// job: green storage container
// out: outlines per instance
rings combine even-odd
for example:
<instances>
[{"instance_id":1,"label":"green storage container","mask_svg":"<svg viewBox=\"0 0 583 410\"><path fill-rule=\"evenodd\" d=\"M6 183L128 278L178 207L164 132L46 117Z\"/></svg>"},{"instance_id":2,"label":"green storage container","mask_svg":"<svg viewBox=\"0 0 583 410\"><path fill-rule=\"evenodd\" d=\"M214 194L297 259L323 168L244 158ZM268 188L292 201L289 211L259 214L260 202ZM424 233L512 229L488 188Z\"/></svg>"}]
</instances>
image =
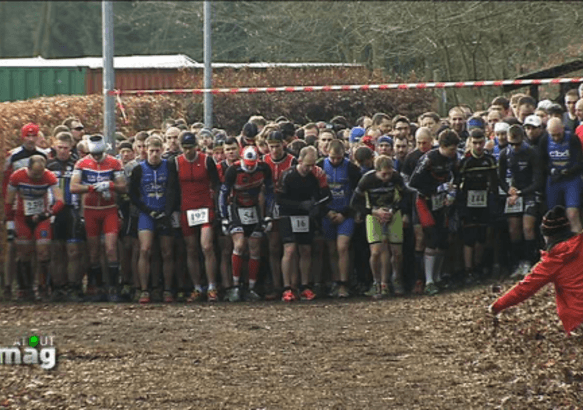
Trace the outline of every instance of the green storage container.
<instances>
[{"instance_id":1,"label":"green storage container","mask_svg":"<svg viewBox=\"0 0 583 410\"><path fill-rule=\"evenodd\" d=\"M0 102L9 101L24 100L41 96L49 96L63 94L68 95L85 94L85 90L86 68L44 67L0 67Z\"/></svg>"}]
</instances>

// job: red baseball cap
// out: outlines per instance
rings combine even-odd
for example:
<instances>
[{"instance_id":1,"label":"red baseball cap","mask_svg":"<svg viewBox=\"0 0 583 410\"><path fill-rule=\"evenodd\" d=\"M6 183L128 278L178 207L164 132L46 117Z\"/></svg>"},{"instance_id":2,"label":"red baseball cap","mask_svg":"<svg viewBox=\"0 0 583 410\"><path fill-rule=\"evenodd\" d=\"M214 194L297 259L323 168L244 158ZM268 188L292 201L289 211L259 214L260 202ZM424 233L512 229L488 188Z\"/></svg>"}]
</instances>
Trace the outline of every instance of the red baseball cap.
<instances>
[{"instance_id":1,"label":"red baseball cap","mask_svg":"<svg viewBox=\"0 0 583 410\"><path fill-rule=\"evenodd\" d=\"M33 123L29 123L25 125L24 125L21 130L21 137L24 138L24 137L33 134L31 135L37 136L40 130L38 125L37 125Z\"/></svg>"},{"instance_id":2,"label":"red baseball cap","mask_svg":"<svg viewBox=\"0 0 583 410\"><path fill-rule=\"evenodd\" d=\"M374 151L375 149L373 139L373 137L369 135L368 135L361 138L360 142L364 143L364 144Z\"/></svg>"}]
</instances>

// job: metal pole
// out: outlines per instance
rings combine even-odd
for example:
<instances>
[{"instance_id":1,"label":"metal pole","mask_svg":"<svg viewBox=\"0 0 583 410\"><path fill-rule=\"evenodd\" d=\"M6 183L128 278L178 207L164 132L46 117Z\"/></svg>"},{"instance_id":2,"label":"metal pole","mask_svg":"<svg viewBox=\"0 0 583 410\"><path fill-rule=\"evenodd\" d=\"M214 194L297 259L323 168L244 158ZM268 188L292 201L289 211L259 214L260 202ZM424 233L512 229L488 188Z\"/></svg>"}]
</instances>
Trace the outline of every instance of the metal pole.
<instances>
[{"instance_id":1,"label":"metal pole","mask_svg":"<svg viewBox=\"0 0 583 410\"><path fill-rule=\"evenodd\" d=\"M207 0L204 3L204 89L212 89L212 54L211 33L212 29L211 22L211 1ZM213 108L212 104L213 96L210 92L204 92L204 123L206 128L212 128Z\"/></svg>"},{"instance_id":2,"label":"metal pole","mask_svg":"<svg viewBox=\"0 0 583 410\"><path fill-rule=\"evenodd\" d=\"M114 58L113 1L102 1L102 28L103 78L104 114L104 125L103 129L105 140L112 148L113 152L115 149L115 97L107 93L115 88L115 76L113 60Z\"/></svg>"}]
</instances>

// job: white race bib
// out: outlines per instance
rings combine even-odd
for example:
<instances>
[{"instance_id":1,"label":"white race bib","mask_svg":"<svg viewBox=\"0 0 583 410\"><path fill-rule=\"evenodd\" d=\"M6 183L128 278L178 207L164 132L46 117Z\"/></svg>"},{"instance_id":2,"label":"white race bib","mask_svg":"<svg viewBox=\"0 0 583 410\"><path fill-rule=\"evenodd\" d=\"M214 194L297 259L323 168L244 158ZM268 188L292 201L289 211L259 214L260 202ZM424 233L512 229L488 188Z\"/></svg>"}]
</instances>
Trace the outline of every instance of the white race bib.
<instances>
[{"instance_id":1,"label":"white race bib","mask_svg":"<svg viewBox=\"0 0 583 410\"><path fill-rule=\"evenodd\" d=\"M242 225L251 225L256 224L259 222L257 214L256 209L255 207L251 207L247 208L238 208L238 212Z\"/></svg>"},{"instance_id":2,"label":"white race bib","mask_svg":"<svg viewBox=\"0 0 583 410\"><path fill-rule=\"evenodd\" d=\"M200 208L202 209L191 210L187 210L186 213L188 224L190 227L208 223L209 221L209 208Z\"/></svg>"},{"instance_id":3,"label":"white race bib","mask_svg":"<svg viewBox=\"0 0 583 410\"><path fill-rule=\"evenodd\" d=\"M171 216L171 224L173 228L180 228L180 212L173 212Z\"/></svg>"},{"instance_id":4,"label":"white race bib","mask_svg":"<svg viewBox=\"0 0 583 410\"><path fill-rule=\"evenodd\" d=\"M431 196L432 208L433 211L440 209L445 205L445 201L446 193L444 192L442 193L436 194Z\"/></svg>"},{"instance_id":5,"label":"white race bib","mask_svg":"<svg viewBox=\"0 0 583 410\"><path fill-rule=\"evenodd\" d=\"M45 211L45 206L44 199L43 197L35 199L23 199L23 203L24 213L25 216L30 216L39 214Z\"/></svg>"},{"instance_id":6,"label":"white race bib","mask_svg":"<svg viewBox=\"0 0 583 410\"><path fill-rule=\"evenodd\" d=\"M504 211L506 214L511 213L519 213L523 212L524 207L523 202L523 197L519 196L517 200L514 205L509 205L509 201L510 197L507 198L505 206L505 211Z\"/></svg>"},{"instance_id":7,"label":"white race bib","mask_svg":"<svg viewBox=\"0 0 583 410\"><path fill-rule=\"evenodd\" d=\"M297 233L308 233L309 231L309 216L290 216L290 219L292 228L292 232Z\"/></svg>"},{"instance_id":8,"label":"white race bib","mask_svg":"<svg viewBox=\"0 0 583 410\"><path fill-rule=\"evenodd\" d=\"M487 207L487 190L469 190L467 194L467 207L472 208L483 208Z\"/></svg>"},{"instance_id":9,"label":"white race bib","mask_svg":"<svg viewBox=\"0 0 583 410\"><path fill-rule=\"evenodd\" d=\"M280 215L279 206L278 204L274 204L273 211L273 219L279 219Z\"/></svg>"}]
</instances>

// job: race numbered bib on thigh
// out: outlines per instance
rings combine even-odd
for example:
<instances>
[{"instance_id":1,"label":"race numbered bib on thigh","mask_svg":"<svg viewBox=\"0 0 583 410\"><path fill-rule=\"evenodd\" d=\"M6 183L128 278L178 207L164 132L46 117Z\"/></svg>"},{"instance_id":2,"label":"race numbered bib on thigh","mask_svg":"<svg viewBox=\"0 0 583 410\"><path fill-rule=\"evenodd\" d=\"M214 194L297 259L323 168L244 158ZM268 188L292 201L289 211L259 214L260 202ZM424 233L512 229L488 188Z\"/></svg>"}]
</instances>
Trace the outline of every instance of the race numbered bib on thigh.
<instances>
[{"instance_id":1,"label":"race numbered bib on thigh","mask_svg":"<svg viewBox=\"0 0 583 410\"><path fill-rule=\"evenodd\" d=\"M309 220L309 216L290 216L290 219L292 228L292 232L297 233L308 233L309 231L310 225Z\"/></svg>"},{"instance_id":2,"label":"race numbered bib on thigh","mask_svg":"<svg viewBox=\"0 0 583 410\"><path fill-rule=\"evenodd\" d=\"M186 210L186 214L189 227L197 226L203 224L209 223L209 208L201 208L194 210Z\"/></svg>"},{"instance_id":3,"label":"race numbered bib on thigh","mask_svg":"<svg viewBox=\"0 0 583 410\"><path fill-rule=\"evenodd\" d=\"M244 225L250 225L257 224L259 221L256 209L255 207L250 207L248 208L238 208L238 212L240 220L243 226Z\"/></svg>"},{"instance_id":4,"label":"race numbered bib on thigh","mask_svg":"<svg viewBox=\"0 0 583 410\"><path fill-rule=\"evenodd\" d=\"M36 215L44 212L45 208L44 198L38 198L36 199L24 199L23 202L24 215L29 216Z\"/></svg>"},{"instance_id":5,"label":"race numbered bib on thigh","mask_svg":"<svg viewBox=\"0 0 583 410\"><path fill-rule=\"evenodd\" d=\"M472 208L487 208L487 198L488 198L486 190L468 190L467 195L467 207Z\"/></svg>"},{"instance_id":6,"label":"race numbered bib on thigh","mask_svg":"<svg viewBox=\"0 0 583 410\"><path fill-rule=\"evenodd\" d=\"M446 194L445 192L443 193L435 194L431 196L432 211L433 210L438 210L444 207L445 203Z\"/></svg>"},{"instance_id":7,"label":"race numbered bib on thigh","mask_svg":"<svg viewBox=\"0 0 583 410\"><path fill-rule=\"evenodd\" d=\"M173 212L171 216L171 224L173 228L180 228L180 212Z\"/></svg>"},{"instance_id":8,"label":"race numbered bib on thigh","mask_svg":"<svg viewBox=\"0 0 583 410\"><path fill-rule=\"evenodd\" d=\"M506 199L505 209L505 213L507 214L516 213L520 213L524 211L524 206L523 197L518 197L518 198L514 205L510 205L509 202L510 197Z\"/></svg>"}]
</instances>

